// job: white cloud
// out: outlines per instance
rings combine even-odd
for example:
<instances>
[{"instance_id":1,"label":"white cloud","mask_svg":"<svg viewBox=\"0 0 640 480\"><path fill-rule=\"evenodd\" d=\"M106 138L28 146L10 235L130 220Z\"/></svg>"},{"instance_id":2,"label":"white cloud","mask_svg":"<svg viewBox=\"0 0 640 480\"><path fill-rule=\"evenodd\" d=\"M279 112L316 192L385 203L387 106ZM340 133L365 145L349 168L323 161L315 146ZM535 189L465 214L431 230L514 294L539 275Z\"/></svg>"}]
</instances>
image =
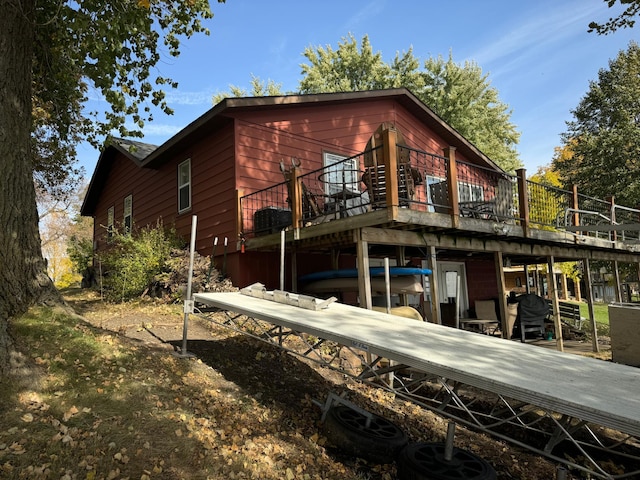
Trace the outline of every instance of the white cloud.
<instances>
[{"instance_id":1,"label":"white cloud","mask_svg":"<svg viewBox=\"0 0 640 480\"><path fill-rule=\"evenodd\" d=\"M538 54L551 44L562 45L571 38L586 33L588 23L602 7L600 4L586 5L581 1L566 5L557 4L558 8L550 11L545 8L535 7L523 13L529 16L521 23L514 23L512 29L503 33L493 41L469 56L482 66L495 65L501 65L500 69L491 69L494 75L514 69L519 64L527 62L529 57Z\"/></svg>"}]
</instances>

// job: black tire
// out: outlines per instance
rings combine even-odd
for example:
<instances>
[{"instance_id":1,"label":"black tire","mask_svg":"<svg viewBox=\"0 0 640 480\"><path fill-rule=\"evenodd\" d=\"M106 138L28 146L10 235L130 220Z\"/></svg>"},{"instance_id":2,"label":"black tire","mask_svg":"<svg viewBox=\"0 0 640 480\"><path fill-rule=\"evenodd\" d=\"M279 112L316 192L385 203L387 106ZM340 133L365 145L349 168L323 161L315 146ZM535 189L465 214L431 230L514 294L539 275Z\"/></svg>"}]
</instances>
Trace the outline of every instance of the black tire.
<instances>
[{"instance_id":1,"label":"black tire","mask_svg":"<svg viewBox=\"0 0 640 480\"><path fill-rule=\"evenodd\" d=\"M367 426L367 418L364 414L344 405L338 405L328 409L323 426L323 430L329 444L337 448L343 453L365 459L374 463L393 463L401 449L408 443L407 435L397 426L383 417L373 414Z\"/></svg>"},{"instance_id":2,"label":"black tire","mask_svg":"<svg viewBox=\"0 0 640 480\"><path fill-rule=\"evenodd\" d=\"M444 443L418 443L407 445L400 453L397 460L398 480L497 480L497 474L491 465L470 452L453 447L452 461L446 461L444 457L445 447Z\"/></svg>"}]
</instances>

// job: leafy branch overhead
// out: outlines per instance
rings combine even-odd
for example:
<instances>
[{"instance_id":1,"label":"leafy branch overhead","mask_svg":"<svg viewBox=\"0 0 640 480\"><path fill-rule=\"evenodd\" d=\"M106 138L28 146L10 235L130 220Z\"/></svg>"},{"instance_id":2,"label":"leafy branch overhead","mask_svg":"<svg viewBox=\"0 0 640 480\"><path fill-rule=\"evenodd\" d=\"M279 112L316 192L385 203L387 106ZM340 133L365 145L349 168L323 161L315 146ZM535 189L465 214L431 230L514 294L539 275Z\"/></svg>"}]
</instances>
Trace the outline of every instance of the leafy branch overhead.
<instances>
[{"instance_id":1,"label":"leafy branch overhead","mask_svg":"<svg viewBox=\"0 0 640 480\"><path fill-rule=\"evenodd\" d=\"M142 136L141 130L147 122L153 120L151 110L154 105L167 114L173 113L165 98L164 87L177 88L176 82L160 73L156 68L164 53L176 58L180 53L180 41L197 33L209 34L201 21L213 17L207 0L177 2L173 0L141 1L122 1L92 0L80 2L40 2L36 8L34 61L33 68L34 168L40 185L53 186L70 181L81 173L72 169L76 154L75 147L83 139L98 147L101 139L113 133L123 137ZM84 113L82 109L91 96L106 100L107 106L103 111L96 110ZM133 121L133 127L129 126L127 120Z\"/></svg>"},{"instance_id":2,"label":"leafy branch overhead","mask_svg":"<svg viewBox=\"0 0 640 480\"><path fill-rule=\"evenodd\" d=\"M603 0L608 6L610 8L614 7L618 2L621 5L627 5L624 11L616 17L610 17L608 21L604 23L600 23L593 21L589 23L589 32L595 32L601 35L605 35L616 31L621 28L633 28L635 24L635 18L640 12L640 0Z\"/></svg>"}]
</instances>

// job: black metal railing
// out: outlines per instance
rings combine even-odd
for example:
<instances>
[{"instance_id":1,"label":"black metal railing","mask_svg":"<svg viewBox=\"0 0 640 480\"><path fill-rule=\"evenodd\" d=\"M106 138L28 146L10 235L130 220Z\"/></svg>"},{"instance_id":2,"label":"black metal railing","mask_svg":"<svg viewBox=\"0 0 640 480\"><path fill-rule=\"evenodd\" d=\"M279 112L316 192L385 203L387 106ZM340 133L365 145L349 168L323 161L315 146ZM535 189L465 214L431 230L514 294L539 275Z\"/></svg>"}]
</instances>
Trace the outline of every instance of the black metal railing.
<instances>
[{"instance_id":1,"label":"black metal railing","mask_svg":"<svg viewBox=\"0 0 640 480\"><path fill-rule=\"evenodd\" d=\"M564 217L566 211L571 208L573 196L571 192L554 187L527 180L527 188L529 208L529 221L532 226L543 229L552 230L559 228L559 219Z\"/></svg>"},{"instance_id":2,"label":"black metal railing","mask_svg":"<svg viewBox=\"0 0 640 480\"><path fill-rule=\"evenodd\" d=\"M240 201L242 234L247 238L276 232L293 225L294 191L299 192L299 222L297 228L355 216L388 206L387 177L381 146L297 176L297 189L292 181L286 181L241 197ZM533 228L552 230L568 230L576 234L604 239L639 242L640 236L637 226L640 222L640 210L614 205L609 202L580 194L574 199L573 192L531 181L526 179L529 224ZM456 161L458 200L457 204L461 216L508 223L522 222L518 177L461 161ZM449 158L405 146L397 146L397 171L394 175L396 179L399 206L421 211L451 214L452 204L448 178L452 175ZM596 228L603 224L615 225L634 224L627 229L619 226ZM588 226L587 230L579 232L577 226Z\"/></svg>"},{"instance_id":3,"label":"black metal railing","mask_svg":"<svg viewBox=\"0 0 640 480\"><path fill-rule=\"evenodd\" d=\"M457 169L459 208L461 216L507 222L519 220L519 205L517 183L517 177L487 168L464 162L456 161Z\"/></svg>"},{"instance_id":4,"label":"black metal railing","mask_svg":"<svg viewBox=\"0 0 640 480\"><path fill-rule=\"evenodd\" d=\"M259 190L247 195L243 196L240 201L241 215L241 230L243 235L248 236L258 236L277 232L284 229L292 224L292 214L288 182L283 182L267 188Z\"/></svg>"}]
</instances>

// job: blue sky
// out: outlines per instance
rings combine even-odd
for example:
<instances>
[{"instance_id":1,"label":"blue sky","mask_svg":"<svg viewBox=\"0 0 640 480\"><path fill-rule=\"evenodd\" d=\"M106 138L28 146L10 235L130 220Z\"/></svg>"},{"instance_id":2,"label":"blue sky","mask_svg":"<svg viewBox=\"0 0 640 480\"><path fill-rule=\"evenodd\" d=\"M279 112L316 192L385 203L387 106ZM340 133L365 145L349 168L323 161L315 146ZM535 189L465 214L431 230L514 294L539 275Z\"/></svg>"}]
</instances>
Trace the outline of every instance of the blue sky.
<instances>
[{"instance_id":1,"label":"blue sky","mask_svg":"<svg viewBox=\"0 0 640 480\"><path fill-rule=\"evenodd\" d=\"M213 94L229 90L231 84L248 88L252 75L281 84L283 91L295 91L301 78L302 51L309 46L337 46L339 41L351 34L359 41L366 33L374 50L389 62L397 53L413 48L413 55L423 60L431 56L447 56L451 53L456 64L472 59L481 67L493 87L499 91L500 99L512 109L512 120L521 133L518 151L529 175L550 162L572 109L576 107L601 69L633 40L638 40L640 28L622 30L604 37L586 31L591 20L604 21L621 11L620 7L609 9L602 0L377 0L365 1L351 0L312 2L297 0L228 0L224 5L211 0L214 18L206 23L212 35L193 37L184 44L181 56L176 59L165 55L158 67L159 73L179 81L179 88L168 93L169 102L175 113L171 117L155 112L154 121L145 127L145 142L160 145L210 108ZM79 147L79 159L89 178L100 154L89 146ZM107 106L95 96L88 106L102 108Z\"/></svg>"}]
</instances>

